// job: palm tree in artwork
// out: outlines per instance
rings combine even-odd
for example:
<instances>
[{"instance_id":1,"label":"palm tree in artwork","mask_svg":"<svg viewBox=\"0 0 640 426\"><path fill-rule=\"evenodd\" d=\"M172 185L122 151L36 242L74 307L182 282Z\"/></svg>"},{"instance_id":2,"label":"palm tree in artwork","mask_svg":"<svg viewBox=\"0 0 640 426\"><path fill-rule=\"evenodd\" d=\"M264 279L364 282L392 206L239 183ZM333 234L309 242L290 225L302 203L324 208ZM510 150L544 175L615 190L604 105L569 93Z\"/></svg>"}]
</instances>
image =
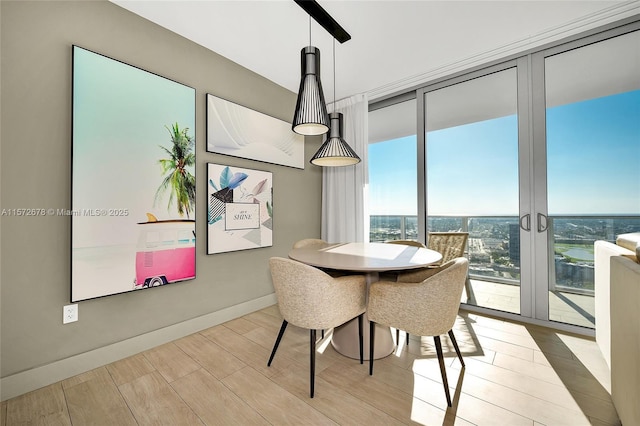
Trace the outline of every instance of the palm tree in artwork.
<instances>
[{"instance_id":1,"label":"palm tree in artwork","mask_svg":"<svg viewBox=\"0 0 640 426\"><path fill-rule=\"evenodd\" d=\"M194 141L188 134L188 128L180 129L177 122L170 127L165 126L170 133L172 145L170 150L160 145L161 149L165 151L169 158L159 160L164 178L160 186L156 192L154 205L158 200L169 188L170 194L167 208L170 209L175 199L177 205L178 213L181 217L186 214L188 219L190 213L193 212L195 205L195 178L188 169L195 165Z\"/></svg>"}]
</instances>

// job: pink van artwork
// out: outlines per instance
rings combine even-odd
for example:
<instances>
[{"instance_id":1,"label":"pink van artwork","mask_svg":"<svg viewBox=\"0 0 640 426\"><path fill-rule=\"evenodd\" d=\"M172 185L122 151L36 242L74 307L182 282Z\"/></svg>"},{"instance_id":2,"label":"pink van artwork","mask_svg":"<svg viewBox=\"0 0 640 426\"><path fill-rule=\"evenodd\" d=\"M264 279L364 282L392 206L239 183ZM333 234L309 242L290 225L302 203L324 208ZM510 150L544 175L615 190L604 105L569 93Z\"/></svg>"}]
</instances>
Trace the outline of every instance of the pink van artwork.
<instances>
[{"instance_id":1,"label":"pink van artwork","mask_svg":"<svg viewBox=\"0 0 640 426\"><path fill-rule=\"evenodd\" d=\"M147 213L148 221L139 223L139 234L136 253L136 276L134 280L134 289L152 287L195 278L195 220L157 220L154 215Z\"/></svg>"}]
</instances>

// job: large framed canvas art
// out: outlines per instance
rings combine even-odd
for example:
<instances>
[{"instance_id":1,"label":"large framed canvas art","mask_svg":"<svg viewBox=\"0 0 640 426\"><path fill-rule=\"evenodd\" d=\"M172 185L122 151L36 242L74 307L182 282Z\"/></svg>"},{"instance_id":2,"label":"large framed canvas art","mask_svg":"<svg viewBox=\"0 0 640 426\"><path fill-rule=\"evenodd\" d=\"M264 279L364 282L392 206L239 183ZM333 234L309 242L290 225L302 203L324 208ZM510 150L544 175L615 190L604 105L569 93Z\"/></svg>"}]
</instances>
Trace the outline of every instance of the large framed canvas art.
<instances>
[{"instance_id":1,"label":"large framed canvas art","mask_svg":"<svg viewBox=\"0 0 640 426\"><path fill-rule=\"evenodd\" d=\"M195 89L80 47L73 45L72 209L66 213L71 217L72 242L71 271L71 302L132 291L195 278Z\"/></svg>"},{"instance_id":2,"label":"large framed canvas art","mask_svg":"<svg viewBox=\"0 0 640 426\"><path fill-rule=\"evenodd\" d=\"M273 212L273 180L271 172L208 163L208 189L207 193L208 205L208 223L207 228L208 254L212 254L272 246Z\"/></svg>"},{"instance_id":3,"label":"large framed canvas art","mask_svg":"<svg viewBox=\"0 0 640 426\"><path fill-rule=\"evenodd\" d=\"M293 132L290 123L212 95L207 93L207 152L222 154L297 168L304 169L304 137Z\"/></svg>"}]
</instances>

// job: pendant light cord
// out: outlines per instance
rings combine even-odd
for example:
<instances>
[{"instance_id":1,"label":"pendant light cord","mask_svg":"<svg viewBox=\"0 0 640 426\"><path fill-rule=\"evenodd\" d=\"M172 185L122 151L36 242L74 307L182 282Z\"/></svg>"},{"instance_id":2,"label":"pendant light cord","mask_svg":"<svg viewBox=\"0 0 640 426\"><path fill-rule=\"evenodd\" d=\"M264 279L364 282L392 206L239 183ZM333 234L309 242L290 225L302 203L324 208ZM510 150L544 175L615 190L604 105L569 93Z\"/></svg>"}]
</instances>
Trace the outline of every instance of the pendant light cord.
<instances>
[{"instance_id":1,"label":"pendant light cord","mask_svg":"<svg viewBox=\"0 0 640 426\"><path fill-rule=\"evenodd\" d=\"M336 67L335 44L336 40L334 36L333 41L332 51L333 55L333 96L334 94L333 101L333 112L335 112L336 96ZM312 30L312 26L311 15L309 15L309 46L313 45L312 44L312 36L311 32Z\"/></svg>"},{"instance_id":2,"label":"pendant light cord","mask_svg":"<svg viewBox=\"0 0 640 426\"><path fill-rule=\"evenodd\" d=\"M335 48L335 43L336 39L334 37L333 39L333 90L333 96L334 94L333 101L333 111L331 112L335 112L336 106L335 108L336 102L336 69Z\"/></svg>"}]
</instances>

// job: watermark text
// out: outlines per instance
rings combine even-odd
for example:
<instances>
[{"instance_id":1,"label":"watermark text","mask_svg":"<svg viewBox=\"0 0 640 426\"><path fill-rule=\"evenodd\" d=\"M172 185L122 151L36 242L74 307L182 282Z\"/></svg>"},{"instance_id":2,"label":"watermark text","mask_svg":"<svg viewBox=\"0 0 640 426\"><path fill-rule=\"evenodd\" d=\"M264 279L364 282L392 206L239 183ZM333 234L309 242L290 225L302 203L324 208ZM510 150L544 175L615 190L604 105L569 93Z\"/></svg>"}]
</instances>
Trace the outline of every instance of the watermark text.
<instances>
[{"instance_id":1,"label":"watermark text","mask_svg":"<svg viewBox=\"0 0 640 426\"><path fill-rule=\"evenodd\" d=\"M129 209L125 208L95 208L73 209L51 208L3 208L0 212L1 216L31 217L42 216L66 216L89 217L122 217L129 216Z\"/></svg>"}]
</instances>

